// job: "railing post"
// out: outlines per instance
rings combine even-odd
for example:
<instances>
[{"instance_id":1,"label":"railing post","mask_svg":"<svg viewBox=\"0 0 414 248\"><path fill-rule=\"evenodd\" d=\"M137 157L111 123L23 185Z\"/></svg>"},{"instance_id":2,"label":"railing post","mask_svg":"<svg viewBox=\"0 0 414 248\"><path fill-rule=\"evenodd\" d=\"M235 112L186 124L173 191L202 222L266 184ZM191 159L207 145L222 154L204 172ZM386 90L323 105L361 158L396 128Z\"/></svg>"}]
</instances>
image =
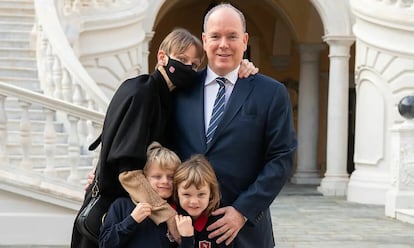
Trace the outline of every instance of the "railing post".
<instances>
[{"instance_id":1,"label":"railing post","mask_svg":"<svg viewBox=\"0 0 414 248\"><path fill-rule=\"evenodd\" d=\"M84 95L85 94L81 87L77 82L75 85L75 89L73 99L73 103L79 106L85 106L85 102L86 102ZM86 125L85 120L80 120L78 124L79 144L83 146L84 146L87 134L87 129Z\"/></svg>"},{"instance_id":2,"label":"railing post","mask_svg":"<svg viewBox=\"0 0 414 248\"><path fill-rule=\"evenodd\" d=\"M62 83L62 90L63 100L72 103L73 101L72 88L72 84L70 75L66 68L63 68Z\"/></svg>"},{"instance_id":3,"label":"railing post","mask_svg":"<svg viewBox=\"0 0 414 248\"><path fill-rule=\"evenodd\" d=\"M46 115L46 121L44 131L44 147L46 159L46 167L44 171L44 174L52 177L56 175L55 162L55 157L54 159L56 147L56 133L53 121L54 119L55 111L50 109L44 108L44 112Z\"/></svg>"},{"instance_id":4,"label":"railing post","mask_svg":"<svg viewBox=\"0 0 414 248\"><path fill-rule=\"evenodd\" d=\"M32 168L32 163L30 159L31 138L31 125L30 123L28 110L31 105L31 103L20 101L19 102L22 109L22 114L20 126L21 135L20 138L21 139L22 155L21 167L25 169L31 170Z\"/></svg>"},{"instance_id":5,"label":"railing post","mask_svg":"<svg viewBox=\"0 0 414 248\"><path fill-rule=\"evenodd\" d=\"M7 116L5 108L5 102L6 96L0 95L0 166L9 164L8 163L7 144L7 117Z\"/></svg>"},{"instance_id":6,"label":"railing post","mask_svg":"<svg viewBox=\"0 0 414 248\"><path fill-rule=\"evenodd\" d=\"M75 117L70 115L68 115L68 119L70 124L70 129L68 143L69 147L68 148L69 162L70 160L71 169L70 174L67 180L70 182L78 184L80 181L78 170L79 169L80 155L80 147L77 128L78 122L80 119L79 117Z\"/></svg>"},{"instance_id":7,"label":"railing post","mask_svg":"<svg viewBox=\"0 0 414 248\"><path fill-rule=\"evenodd\" d=\"M55 85L53 94L54 98L60 99L64 98L62 96L62 69L61 65L60 60L56 55L55 57L52 70L52 77L54 84Z\"/></svg>"},{"instance_id":8,"label":"railing post","mask_svg":"<svg viewBox=\"0 0 414 248\"><path fill-rule=\"evenodd\" d=\"M51 45L49 43L46 50L45 68L46 80L45 84L45 88L44 90L46 95L49 96L53 96L54 91L54 87L52 73L53 69L54 57Z\"/></svg>"}]
</instances>

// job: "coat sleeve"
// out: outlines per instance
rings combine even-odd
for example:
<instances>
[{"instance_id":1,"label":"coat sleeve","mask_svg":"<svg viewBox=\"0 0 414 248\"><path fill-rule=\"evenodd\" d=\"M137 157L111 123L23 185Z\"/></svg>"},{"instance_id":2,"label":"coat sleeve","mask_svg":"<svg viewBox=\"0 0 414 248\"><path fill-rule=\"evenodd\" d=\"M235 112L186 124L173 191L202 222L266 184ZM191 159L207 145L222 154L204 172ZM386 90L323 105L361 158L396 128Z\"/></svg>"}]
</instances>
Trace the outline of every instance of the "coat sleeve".
<instances>
[{"instance_id":1,"label":"coat sleeve","mask_svg":"<svg viewBox=\"0 0 414 248\"><path fill-rule=\"evenodd\" d=\"M153 98L151 90L148 86L143 86L133 81L126 81L118 90L114 96L108 108L107 114L104 125L104 129L102 137L102 147L106 146L107 152L106 162L118 166L119 172L143 169L146 159L146 149L148 144L151 131L152 109L153 106L152 101Z\"/></svg>"},{"instance_id":2,"label":"coat sleeve","mask_svg":"<svg viewBox=\"0 0 414 248\"><path fill-rule=\"evenodd\" d=\"M112 204L110 208L103 224L101 228L99 239L99 247L122 247L130 241L138 223L131 217L130 212L130 208L126 202L130 200L126 198L119 198Z\"/></svg>"}]
</instances>

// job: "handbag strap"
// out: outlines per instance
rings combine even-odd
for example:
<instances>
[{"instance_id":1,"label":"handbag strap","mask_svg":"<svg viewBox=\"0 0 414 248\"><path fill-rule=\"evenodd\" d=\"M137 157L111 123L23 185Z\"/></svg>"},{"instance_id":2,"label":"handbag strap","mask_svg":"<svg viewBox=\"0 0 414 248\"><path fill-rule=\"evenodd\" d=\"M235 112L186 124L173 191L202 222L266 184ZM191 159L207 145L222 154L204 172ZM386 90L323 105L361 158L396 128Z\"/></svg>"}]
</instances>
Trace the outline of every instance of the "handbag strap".
<instances>
[{"instance_id":1,"label":"handbag strap","mask_svg":"<svg viewBox=\"0 0 414 248\"><path fill-rule=\"evenodd\" d=\"M95 174L91 191L92 193L92 197L95 197L99 195L99 189L98 180L101 168L101 162L100 164L101 159L99 157L95 170ZM93 143L89 146L88 150L92 151L96 149L101 143L102 139L102 132Z\"/></svg>"}]
</instances>

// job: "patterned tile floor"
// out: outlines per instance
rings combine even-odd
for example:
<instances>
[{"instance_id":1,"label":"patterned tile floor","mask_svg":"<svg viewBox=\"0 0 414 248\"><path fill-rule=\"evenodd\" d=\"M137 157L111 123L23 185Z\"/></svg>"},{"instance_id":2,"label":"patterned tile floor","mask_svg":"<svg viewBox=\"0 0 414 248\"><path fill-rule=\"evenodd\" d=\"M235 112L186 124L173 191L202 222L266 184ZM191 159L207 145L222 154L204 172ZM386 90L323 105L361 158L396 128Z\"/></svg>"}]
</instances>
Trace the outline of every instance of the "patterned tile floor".
<instances>
[{"instance_id":1,"label":"patterned tile floor","mask_svg":"<svg viewBox=\"0 0 414 248\"><path fill-rule=\"evenodd\" d=\"M315 247L322 248L329 247L348 248L414 248L414 225L384 216L384 206L370 205L347 202L345 197L325 197L318 193L315 186L288 184L282 191L273 203L271 207L276 244L276 248L311 248Z\"/></svg>"}]
</instances>

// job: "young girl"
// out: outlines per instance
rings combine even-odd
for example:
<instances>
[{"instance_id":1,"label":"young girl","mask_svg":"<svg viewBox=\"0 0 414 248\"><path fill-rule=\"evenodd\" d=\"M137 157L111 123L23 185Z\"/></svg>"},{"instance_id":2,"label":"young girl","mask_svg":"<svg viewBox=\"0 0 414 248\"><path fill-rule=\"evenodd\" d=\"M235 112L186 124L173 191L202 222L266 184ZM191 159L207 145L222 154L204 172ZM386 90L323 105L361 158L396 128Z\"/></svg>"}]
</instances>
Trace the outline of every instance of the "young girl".
<instances>
[{"instance_id":1,"label":"young girl","mask_svg":"<svg viewBox=\"0 0 414 248\"><path fill-rule=\"evenodd\" d=\"M209 239L206 227L214 222L222 216L212 216L211 213L219 207L220 201L219 185L213 169L211 165L203 155L195 155L183 163L178 167L174 176L174 201L178 203L176 219L178 230L181 236L181 241L180 248L200 248L207 247L212 248L217 247L232 247L232 245L226 246L225 243L217 244L215 239Z\"/></svg>"},{"instance_id":2,"label":"young girl","mask_svg":"<svg viewBox=\"0 0 414 248\"><path fill-rule=\"evenodd\" d=\"M167 235L167 226L165 222L157 226L149 217L151 215L153 208L148 202L134 202L130 197L120 197L115 200L110 207L107 215L101 229L99 240L99 247L120 247L124 248L133 247L149 247L158 248L177 247L176 243L170 241ZM154 141L148 148L146 165L143 170L145 176L154 191L163 199L169 201L172 195L173 189L173 179L174 173L181 161L175 153Z\"/></svg>"}]
</instances>

